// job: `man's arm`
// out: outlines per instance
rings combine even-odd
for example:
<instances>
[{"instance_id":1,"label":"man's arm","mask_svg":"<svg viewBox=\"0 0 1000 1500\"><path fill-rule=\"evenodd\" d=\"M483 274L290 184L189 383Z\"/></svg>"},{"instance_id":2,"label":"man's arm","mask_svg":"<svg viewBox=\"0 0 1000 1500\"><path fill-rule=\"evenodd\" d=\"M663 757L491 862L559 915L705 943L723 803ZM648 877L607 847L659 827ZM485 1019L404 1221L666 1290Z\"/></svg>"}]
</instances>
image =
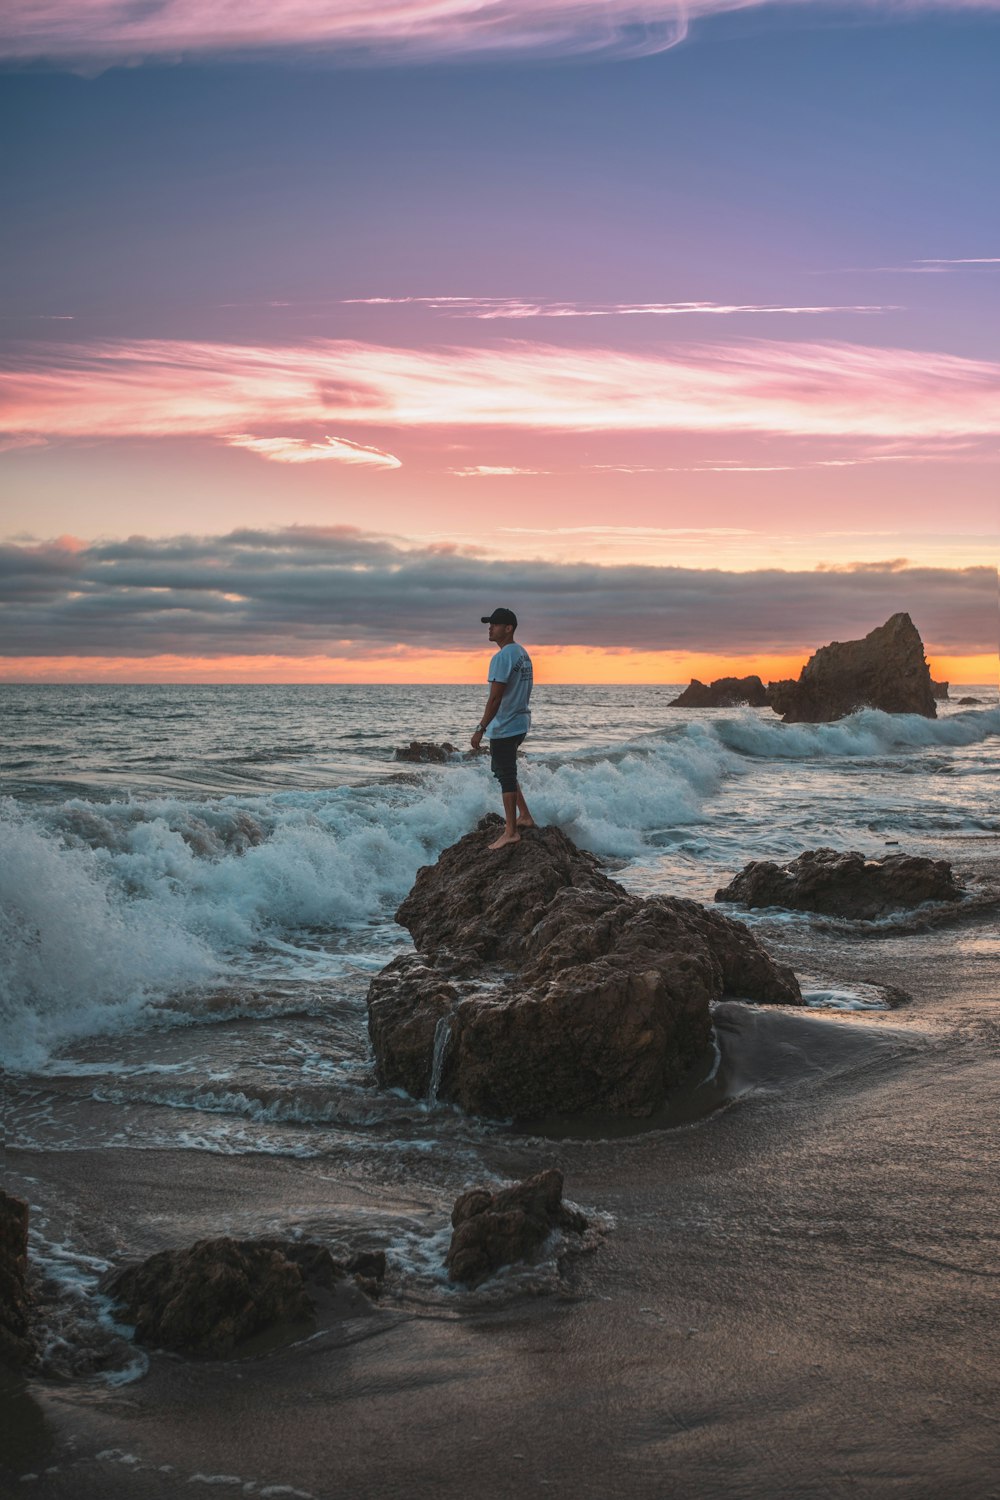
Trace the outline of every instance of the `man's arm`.
<instances>
[{"instance_id":1,"label":"man's arm","mask_svg":"<svg viewBox=\"0 0 1000 1500\"><path fill-rule=\"evenodd\" d=\"M470 739L473 750L479 748L484 732L497 713L507 685L505 682L493 681L490 685L490 690L485 709L481 718L480 723Z\"/></svg>"}]
</instances>

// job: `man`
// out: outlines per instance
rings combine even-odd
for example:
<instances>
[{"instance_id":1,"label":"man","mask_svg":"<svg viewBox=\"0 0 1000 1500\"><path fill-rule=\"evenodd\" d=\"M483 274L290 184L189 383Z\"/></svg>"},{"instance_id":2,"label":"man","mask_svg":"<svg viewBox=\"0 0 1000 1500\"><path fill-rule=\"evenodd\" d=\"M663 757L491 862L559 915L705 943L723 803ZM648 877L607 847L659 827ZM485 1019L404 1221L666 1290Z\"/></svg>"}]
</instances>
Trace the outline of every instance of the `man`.
<instances>
[{"instance_id":1,"label":"man","mask_svg":"<svg viewBox=\"0 0 1000 1500\"><path fill-rule=\"evenodd\" d=\"M505 830L489 847L494 850L519 841L521 830L535 826L517 780L516 761L517 751L531 724L529 703L533 682L532 663L527 651L513 639L518 623L513 610L498 608L481 621L489 626L489 640L499 648L491 659L488 676L490 692L482 718L471 738L472 749L478 750L484 734L489 730L492 771L500 783L505 817Z\"/></svg>"}]
</instances>

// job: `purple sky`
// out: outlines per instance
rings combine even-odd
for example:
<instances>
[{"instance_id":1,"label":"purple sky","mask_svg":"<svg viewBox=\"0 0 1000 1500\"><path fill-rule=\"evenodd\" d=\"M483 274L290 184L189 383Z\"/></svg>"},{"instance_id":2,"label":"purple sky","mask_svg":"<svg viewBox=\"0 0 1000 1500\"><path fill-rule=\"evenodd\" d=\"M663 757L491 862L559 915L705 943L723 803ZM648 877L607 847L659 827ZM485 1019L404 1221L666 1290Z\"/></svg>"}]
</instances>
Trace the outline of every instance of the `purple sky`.
<instances>
[{"instance_id":1,"label":"purple sky","mask_svg":"<svg viewBox=\"0 0 1000 1500\"><path fill-rule=\"evenodd\" d=\"M978 677L996 644L994 569L1000 441L1000 232L996 180L998 4L725 5L633 4L506 4L492 9L326 5L156 6L123 26L118 5L13 5L0 29L0 105L8 139L0 404L5 675L79 675L79 661L171 659L171 673L257 656L287 678L300 661L395 661L400 675L437 670L427 653L467 653L478 597L505 591L570 671L609 647L659 660L786 656L872 627L896 608L909 608L932 651ZM113 548L132 535L149 538L138 574ZM343 580L362 576L381 605L375 620ZM257 534L253 581L244 578L247 532ZM314 565L289 560L288 527ZM640 591L644 609L622 609L620 591ZM656 609L657 586L686 608ZM171 550L189 572L163 569Z\"/></svg>"}]
</instances>

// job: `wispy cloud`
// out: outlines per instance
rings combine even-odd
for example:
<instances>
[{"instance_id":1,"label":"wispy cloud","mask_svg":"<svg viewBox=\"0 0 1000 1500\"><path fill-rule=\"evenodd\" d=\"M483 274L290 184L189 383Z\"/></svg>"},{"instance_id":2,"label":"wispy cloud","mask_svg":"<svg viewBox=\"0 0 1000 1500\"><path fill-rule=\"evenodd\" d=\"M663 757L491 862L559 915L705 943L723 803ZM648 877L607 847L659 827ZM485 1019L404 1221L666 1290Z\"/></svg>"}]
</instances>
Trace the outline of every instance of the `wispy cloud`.
<instances>
[{"instance_id":1,"label":"wispy cloud","mask_svg":"<svg viewBox=\"0 0 1000 1500\"><path fill-rule=\"evenodd\" d=\"M333 460L354 465L385 469L399 469L402 465L399 459L384 450L337 437L328 436L319 441L295 437L259 437L248 434L233 434L224 439L228 446L246 449L263 458L281 463L296 464Z\"/></svg>"},{"instance_id":2,"label":"wispy cloud","mask_svg":"<svg viewBox=\"0 0 1000 1500\"><path fill-rule=\"evenodd\" d=\"M797 472L819 469L902 463L918 464L937 463L979 464L995 462L1000 456L1000 448L994 443L978 439L937 439L925 437L902 443L885 443L857 448L852 453L833 456L804 458L795 462L762 464L739 459L709 459L684 465L649 466L622 464L588 466L596 469L622 473L728 473Z\"/></svg>"},{"instance_id":3,"label":"wispy cloud","mask_svg":"<svg viewBox=\"0 0 1000 1500\"><path fill-rule=\"evenodd\" d=\"M817 571L829 573L854 574L873 574L900 573L910 566L908 558L903 557L876 562L822 563L817 564Z\"/></svg>"},{"instance_id":4,"label":"wispy cloud","mask_svg":"<svg viewBox=\"0 0 1000 1500\"><path fill-rule=\"evenodd\" d=\"M506 465L489 465L481 464L460 468L449 469L449 473L457 477L504 477L547 474L547 470Z\"/></svg>"},{"instance_id":5,"label":"wispy cloud","mask_svg":"<svg viewBox=\"0 0 1000 1500\"><path fill-rule=\"evenodd\" d=\"M897 609L911 610L929 645L958 652L983 652L995 641L996 571L992 568L905 567L898 558L845 569L787 571L771 566L742 572L684 567L484 558L460 547L411 545L349 527L290 527L276 530L241 529L224 535L0 546L0 621L6 656L124 655L139 658L165 653L211 657L276 653L295 655L394 647L402 638L409 648L466 649L477 640L484 601L509 600L522 619L525 639L539 647L588 645L607 649L793 652L865 632Z\"/></svg>"},{"instance_id":6,"label":"wispy cloud","mask_svg":"<svg viewBox=\"0 0 1000 1500\"><path fill-rule=\"evenodd\" d=\"M589 318L766 315L875 314L898 310L894 305L830 305L732 304L704 301L596 303L537 301L505 297L432 296L377 297L344 299L343 305L386 306L419 305L453 319L508 320Z\"/></svg>"},{"instance_id":7,"label":"wispy cloud","mask_svg":"<svg viewBox=\"0 0 1000 1500\"><path fill-rule=\"evenodd\" d=\"M609 348L570 349L526 342L420 351L336 340L316 341L292 347L145 341L67 347L35 346L0 378L0 423L8 434L36 437L203 436L226 442L235 434L290 428L456 429L513 429L559 432L755 432L792 436L929 439L996 436L1000 431L1000 363L925 352L834 343L762 341L670 347L669 354L638 353Z\"/></svg>"},{"instance_id":8,"label":"wispy cloud","mask_svg":"<svg viewBox=\"0 0 1000 1500\"><path fill-rule=\"evenodd\" d=\"M846 274L886 273L914 275L928 275L947 274L968 269L1000 269L1000 257L966 257L964 258L922 258L900 264L840 268Z\"/></svg>"},{"instance_id":9,"label":"wispy cloud","mask_svg":"<svg viewBox=\"0 0 1000 1500\"><path fill-rule=\"evenodd\" d=\"M237 6L226 0L161 0L155 5L125 5L115 0L7 0L1 54L9 58L95 63L205 54L241 58L262 52L309 50L346 59L389 61L484 55L576 55L645 56L666 50L685 40L691 21L735 10L760 8L768 0L502 0L485 7L476 0L397 0L380 5L360 0L331 4L329 0L244 0ZM997 10L998 0L861 0L858 6L880 16L909 11Z\"/></svg>"},{"instance_id":10,"label":"wispy cloud","mask_svg":"<svg viewBox=\"0 0 1000 1500\"><path fill-rule=\"evenodd\" d=\"M722 537L730 538L756 535L751 529L730 527L663 527L620 525L589 525L585 526L524 527L506 526L497 528L501 535L560 537L581 536L610 539L625 538L632 540L658 540L681 537L705 538Z\"/></svg>"}]
</instances>

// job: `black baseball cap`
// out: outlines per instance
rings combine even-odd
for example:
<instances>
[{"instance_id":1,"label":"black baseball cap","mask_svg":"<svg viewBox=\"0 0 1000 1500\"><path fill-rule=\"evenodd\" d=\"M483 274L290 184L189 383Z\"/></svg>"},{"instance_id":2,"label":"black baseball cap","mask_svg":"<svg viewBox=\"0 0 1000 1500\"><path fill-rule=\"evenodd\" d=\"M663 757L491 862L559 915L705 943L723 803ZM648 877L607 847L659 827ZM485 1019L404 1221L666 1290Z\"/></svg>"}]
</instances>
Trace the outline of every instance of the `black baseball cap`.
<instances>
[{"instance_id":1,"label":"black baseball cap","mask_svg":"<svg viewBox=\"0 0 1000 1500\"><path fill-rule=\"evenodd\" d=\"M495 608L490 616L481 617L481 623L493 625L503 624L508 625L516 629L518 624L516 614L511 610L504 608Z\"/></svg>"}]
</instances>

